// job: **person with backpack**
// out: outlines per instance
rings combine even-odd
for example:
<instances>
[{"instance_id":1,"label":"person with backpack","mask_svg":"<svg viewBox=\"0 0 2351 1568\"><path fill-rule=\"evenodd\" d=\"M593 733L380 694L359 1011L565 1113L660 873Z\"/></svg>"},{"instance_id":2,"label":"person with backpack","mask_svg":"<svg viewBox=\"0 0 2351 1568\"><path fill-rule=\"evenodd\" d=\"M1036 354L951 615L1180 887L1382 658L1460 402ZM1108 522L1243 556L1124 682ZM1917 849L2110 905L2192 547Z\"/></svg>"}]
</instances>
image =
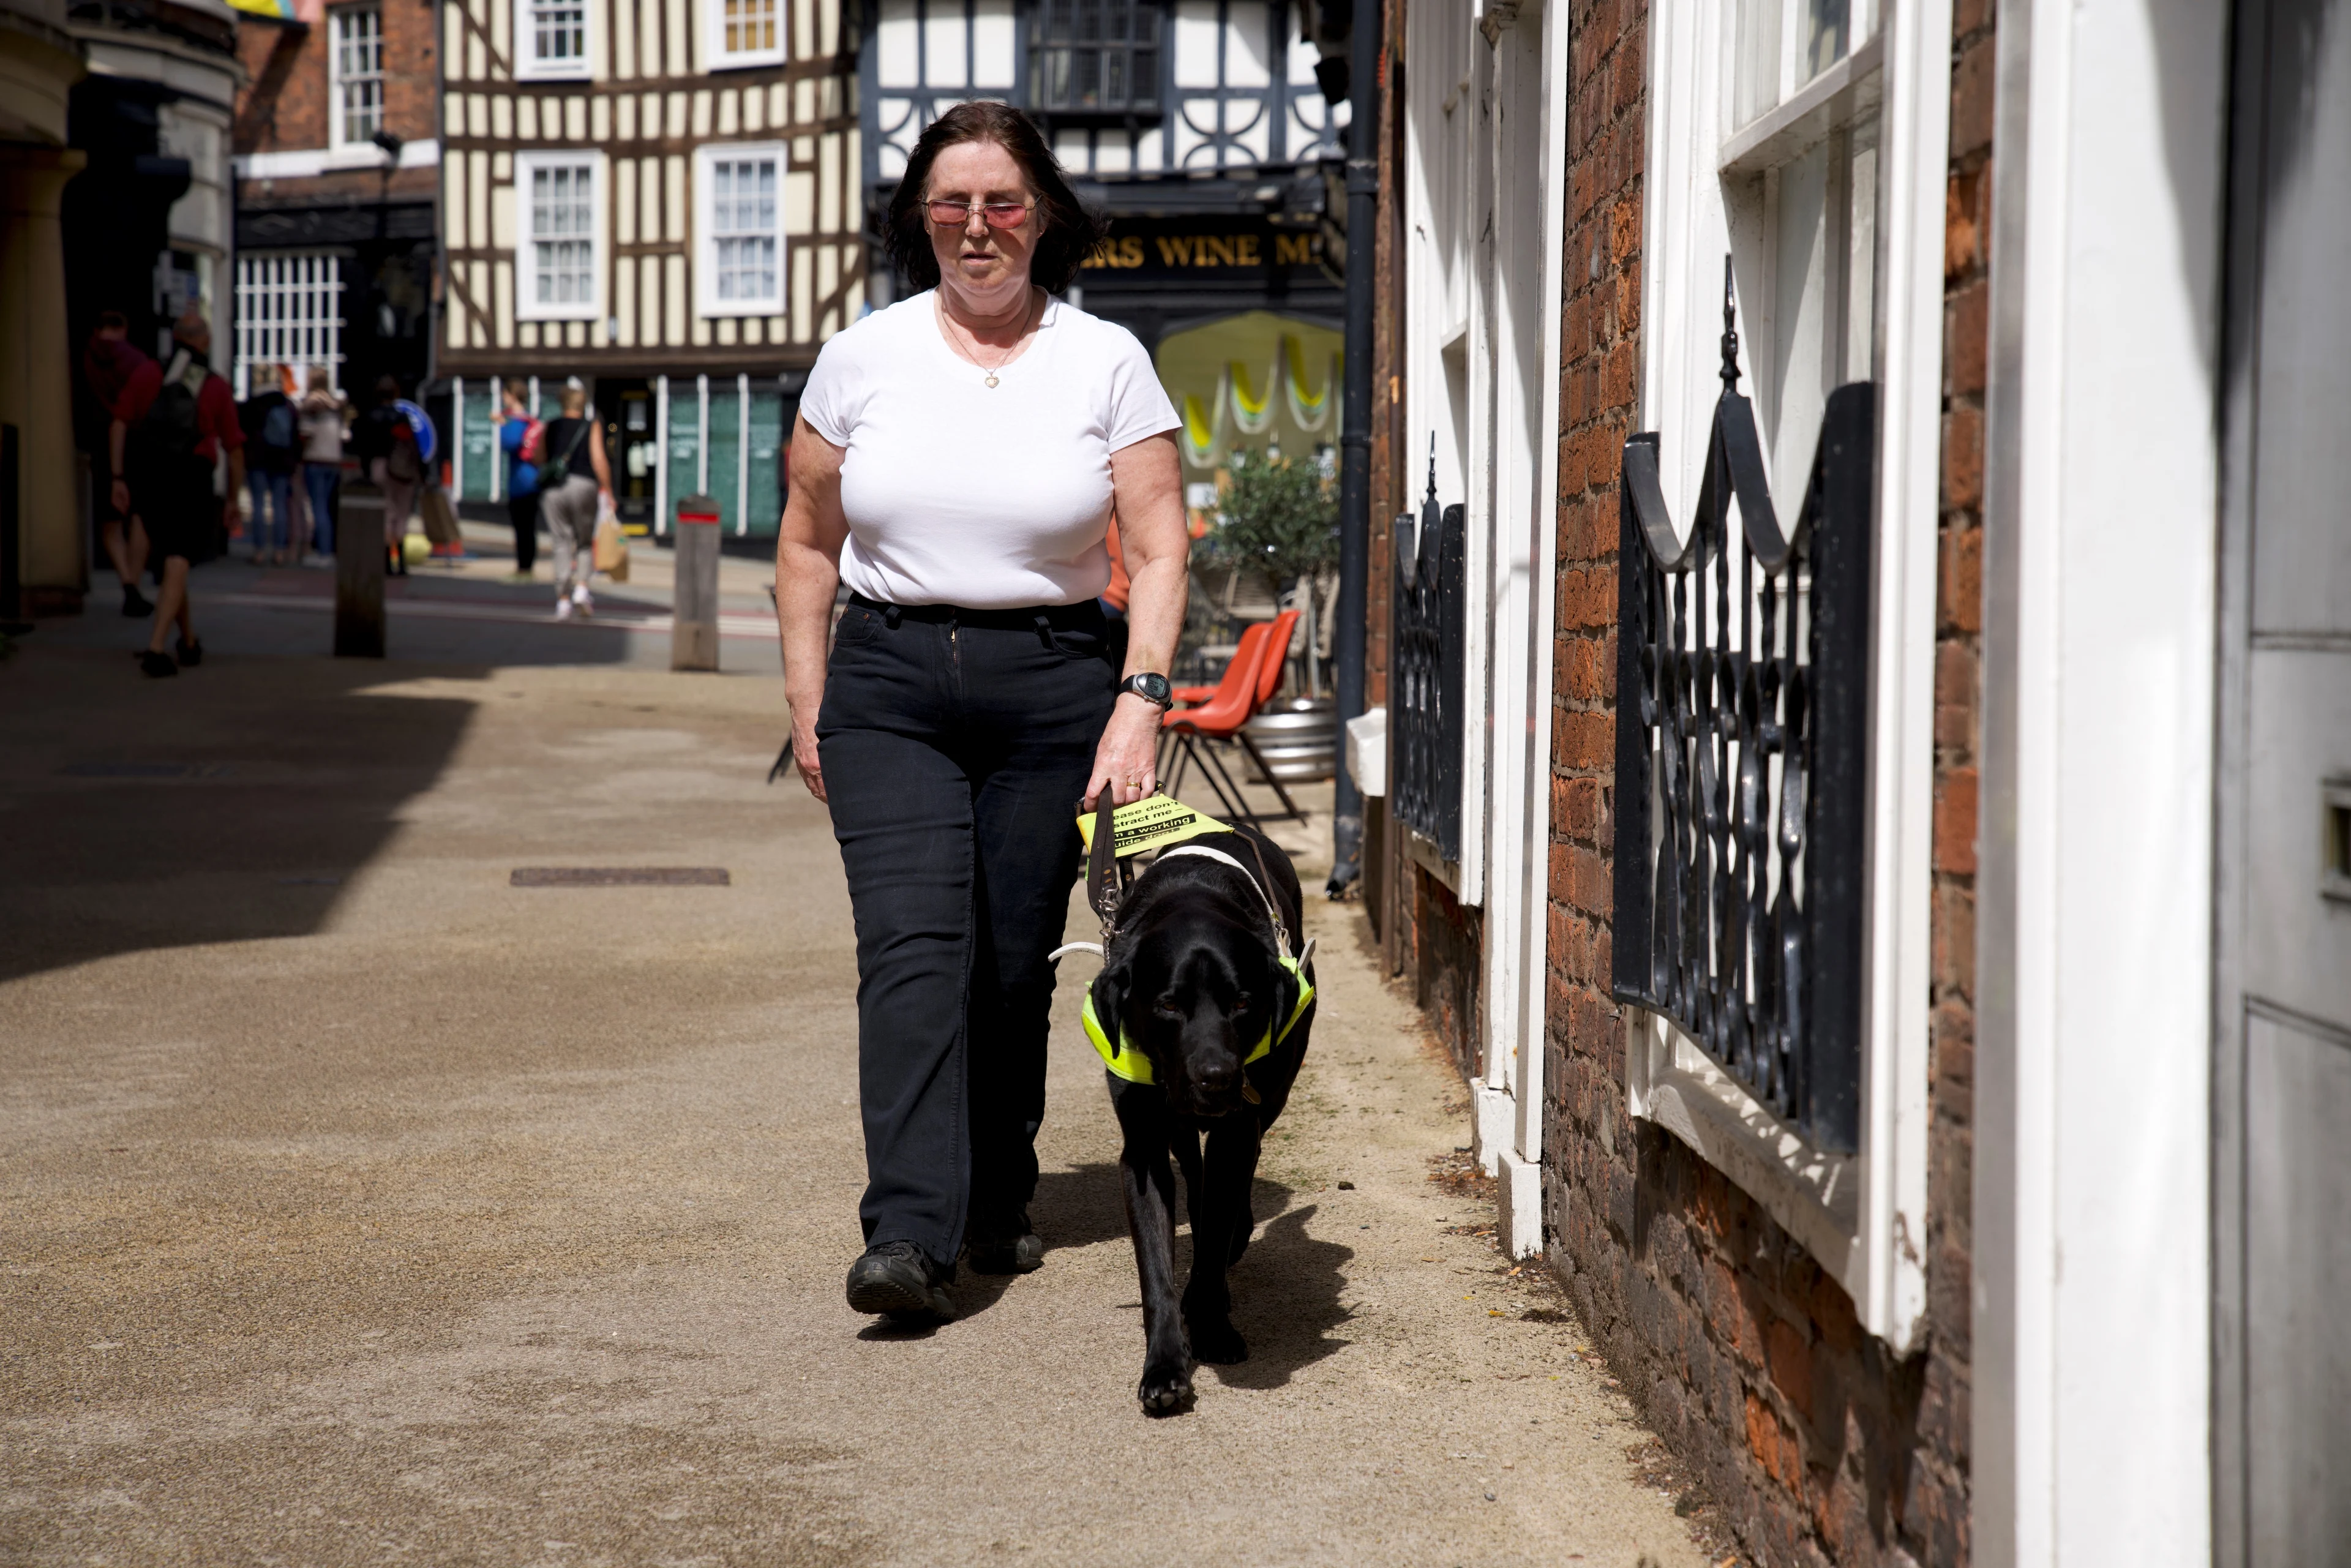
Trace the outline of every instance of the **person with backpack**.
<instances>
[{"instance_id":1,"label":"person with backpack","mask_svg":"<svg viewBox=\"0 0 2351 1568\"><path fill-rule=\"evenodd\" d=\"M191 562L225 515L234 522L245 486L245 438L229 385L209 365L210 333L206 321L191 310L173 324L173 353L167 365L145 364L132 374L117 404L110 433L110 455L116 476L110 498L118 513L142 520L152 549L163 563L149 646L138 655L141 668L149 676L164 677L200 664L204 649L193 630L188 582ZM230 467L225 502L213 491L213 469L223 452ZM167 631L177 624L176 659L166 652Z\"/></svg>"},{"instance_id":2,"label":"person with backpack","mask_svg":"<svg viewBox=\"0 0 2351 1568\"><path fill-rule=\"evenodd\" d=\"M562 392L562 415L547 424L542 444L545 456L538 474L542 510L550 535L557 619L569 619L573 613L592 614L593 605L588 584L594 572L594 534L600 509L611 496L611 480L601 424L590 407L586 387L578 378L570 378Z\"/></svg>"},{"instance_id":3,"label":"person with backpack","mask_svg":"<svg viewBox=\"0 0 2351 1568\"><path fill-rule=\"evenodd\" d=\"M424 469L413 428L397 404L401 392L397 380L389 373L380 376L375 388L376 402L360 420L353 441L362 470L383 494L387 575L407 576L404 543Z\"/></svg>"},{"instance_id":4,"label":"person with backpack","mask_svg":"<svg viewBox=\"0 0 2351 1568\"><path fill-rule=\"evenodd\" d=\"M545 425L528 411L524 382L509 378L503 389L504 406L496 417L499 444L508 462L507 501L515 542L516 580L528 580L534 569L540 506L538 464L543 460Z\"/></svg>"},{"instance_id":5,"label":"person with backpack","mask_svg":"<svg viewBox=\"0 0 2351 1568\"><path fill-rule=\"evenodd\" d=\"M87 345L83 363L84 382L92 402L82 404L86 444L93 449L95 508L99 521L102 548L116 570L122 590L121 614L128 619L152 616L154 607L137 586L150 556L150 543L137 517L120 513L111 501L118 472L110 466L110 444L104 433L130 380L143 366L152 366L153 361L128 340L129 319L120 310L101 310L98 328Z\"/></svg>"},{"instance_id":6,"label":"person with backpack","mask_svg":"<svg viewBox=\"0 0 2351 1568\"><path fill-rule=\"evenodd\" d=\"M282 373L277 365L256 366L256 391L240 407L240 425L245 434L255 537L253 559L256 565L288 564L293 539L291 486L299 455L297 408L282 388Z\"/></svg>"}]
</instances>

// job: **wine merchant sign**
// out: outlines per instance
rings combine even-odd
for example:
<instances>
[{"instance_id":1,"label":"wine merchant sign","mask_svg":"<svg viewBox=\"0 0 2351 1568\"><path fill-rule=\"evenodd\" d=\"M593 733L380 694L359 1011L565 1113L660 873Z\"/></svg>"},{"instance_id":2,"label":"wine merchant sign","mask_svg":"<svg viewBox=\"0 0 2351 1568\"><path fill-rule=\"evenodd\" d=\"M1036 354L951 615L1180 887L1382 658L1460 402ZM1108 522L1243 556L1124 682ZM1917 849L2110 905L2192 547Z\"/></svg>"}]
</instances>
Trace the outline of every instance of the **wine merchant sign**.
<instances>
[{"instance_id":1,"label":"wine merchant sign","mask_svg":"<svg viewBox=\"0 0 2351 1568\"><path fill-rule=\"evenodd\" d=\"M1210 221L1178 225L1114 223L1113 234L1097 246L1084 264L1083 282L1142 281L1147 278L1266 278L1301 268L1319 274L1324 239L1319 232L1280 230L1263 223L1219 224Z\"/></svg>"}]
</instances>

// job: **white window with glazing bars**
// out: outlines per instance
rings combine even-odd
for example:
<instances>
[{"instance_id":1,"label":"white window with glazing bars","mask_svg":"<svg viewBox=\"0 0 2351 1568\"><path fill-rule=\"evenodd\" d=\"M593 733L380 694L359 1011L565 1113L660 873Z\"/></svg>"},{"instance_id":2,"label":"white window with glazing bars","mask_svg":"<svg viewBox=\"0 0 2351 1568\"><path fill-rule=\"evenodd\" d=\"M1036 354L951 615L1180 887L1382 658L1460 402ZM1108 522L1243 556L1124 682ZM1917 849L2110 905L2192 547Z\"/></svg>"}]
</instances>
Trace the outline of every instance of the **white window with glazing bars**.
<instances>
[{"instance_id":1,"label":"white window with glazing bars","mask_svg":"<svg viewBox=\"0 0 2351 1568\"><path fill-rule=\"evenodd\" d=\"M519 74L529 78L583 78L590 74L589 42L589 9L585 0L527 0L515 8Z\"/></svg>"},{"instance_id":2,"label":"white window with glazing bars","mask_svg":"<svg viewBox=\"0 0 2351 1568\"><path fill-rule=\"evenodd\" d=\"M523 319L598 319L601 313L602 161L600 154L532 152L517 155L516 174L521 225L517 258L518 280L517 315Z\"/></svg>"},{"instance_id":3,"label":"white window with glazing bars","mask_svg":"<svg viewBox=\"0 0 2351 1568\"><path fill-rule=\"evenodd\" d=\"M310 368L324 366L333 386L340 390L341 299L340 256L314 253L243 253L236 256L234 391L240 400L251 394L256 379L273 365L292 365L305 386Z\"/></svg>"},{"instance_id":4,"label":"white window with glazing bars","mask_svg":"<svg viewBox=\"0 0 2351 1568\"><path fill-rule=\"evenodd\" d=\"M705 12L708 19L708 56L714 68L722 68L783 63L786 55L781 16L782 0L707 0Z\"/></svg>"},{"instance_id":5,"label":"white window with glazing bars","mask_svg":"<svg viewBox=\"0 0 2351 1568\"><path fill-rule=\"evenodd\" d=\"M336 147L366 145L383 127L384 96L382 16L379 5L341 7L330 13L331 40L330 142Z\"/></svg>"},{"instance_id":6,"label":"white window with glazing bars","mask_svg":"<svg viewBox=\"0 0 2351 1568\"><path fill-rule=\"evenodd\" d=\"M770 315L781 312L784 239L781 219L780 188L787 152L780 142L705 147L697 152L696 188L698 229L704 238L698 269L697 308L704 317Z\"/></svg>"}]
</instances>

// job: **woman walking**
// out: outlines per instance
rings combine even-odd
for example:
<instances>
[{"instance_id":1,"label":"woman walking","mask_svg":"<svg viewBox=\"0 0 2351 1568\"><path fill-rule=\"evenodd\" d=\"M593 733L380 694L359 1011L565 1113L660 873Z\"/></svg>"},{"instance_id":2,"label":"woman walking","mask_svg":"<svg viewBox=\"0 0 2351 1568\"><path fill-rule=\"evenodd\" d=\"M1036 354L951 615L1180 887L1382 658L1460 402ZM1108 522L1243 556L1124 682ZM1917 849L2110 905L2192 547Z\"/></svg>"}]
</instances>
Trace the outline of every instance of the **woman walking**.
<instances>
[{"instance_id":1,"label":"woman walking","mask_svg":"<svg viewBox=\"0 0 2351 1568\"><path fill-rule=\"evenodd\" d=\"M557 619L593 612L589 583L594 572L593 538L601 504L611 496L611 476L600 422L591 414L584 384L576 378L568 381L561 398L562 415L546 424L542 444L545 461L537 476L543 517L550 537Z\"/></svg>"},{"instance_id":2,"label":"woman walking","mask_svg":"<svg viewBox=\"0 0 2351 1568\"><path fill-rule=\"evenodd\" d=\"M524 382L510 378L503 387L503 407L497 417L499 444L508 462L507 490L510 526L515 542L515 580L528 580L535 566L539 512L539 470L526 456L534 419L528 405Z\"/></svg>"},{"instance_id":3,"label":"woman walking","mask_svg":"<svg viewBox=\"0 0 2351 1568\"><path fill-rule=\"evenodd\" d=\"M1005 105L978 101L950 110L922 135L891 207L887 239L895 259L925 290L860 321L824 347L800 403L778 556L778 591L794 756L810 789L829 805L854 907L859 958L859 1060L869 1183L860 1207L867 1248L849 1271L848 1301L862 1312L946 1316L958 1255L986 1274L1032 1270L1044 1255L1026 1212L1035 1186L1053 975L1046 956L1059 941L1081 847L1073 821L1081 799L1132 802L1155 788L1155 750L1185 603L1186 548L1171 404L1133 335L1056 299L1102 235L1030 121ZM1129 652L1119 668L1098 598L1111 580L1104 536L1115 507L1131 578ZM852 592L830 651L827 633L838 583Z\"/></svg>"},{"instance_id":4,"label":"woman walking","mask_svg":"<svg viewBox=\"0 0 2351 1568\"><path fill-rule=\"evenodd\" d=\"M332 558L336 550L336 491L340 480L347 412L341 399L334 392L326 366L313 366L308 374L308 389L299 408L302 439L301 480L311 517L311 547L318 555Z\"/></svg>"}]
</instances>

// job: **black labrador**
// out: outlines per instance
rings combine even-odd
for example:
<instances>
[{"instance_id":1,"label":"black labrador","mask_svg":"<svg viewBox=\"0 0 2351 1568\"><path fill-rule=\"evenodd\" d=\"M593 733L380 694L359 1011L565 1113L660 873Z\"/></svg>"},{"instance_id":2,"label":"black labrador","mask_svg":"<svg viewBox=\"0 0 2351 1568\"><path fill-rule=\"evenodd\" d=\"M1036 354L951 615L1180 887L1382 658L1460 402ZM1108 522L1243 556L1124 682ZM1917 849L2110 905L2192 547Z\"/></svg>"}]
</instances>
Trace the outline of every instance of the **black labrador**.
<instances>
[{"instance_id":1,"label":"black labrador","mask_svg":"<svg viewBox=\"0 0 2351 1568\"><path fill-rule=\"evenodd\" d=\"M1143 1296L1147 1359L1137 1393L1146 1414L1170 1415L1191 1399L1193 1364L1243 1362L1248 1347L1230 1322L1227 1271L1246 1251L1255 1226L1250 1197L1263 1135L1284 1107L1307 1051L1313 1013L1311 949L1299 950L1302 890L1286 854L1252 828L1207 834L1164 852L1117 904L1114 927L1089 997L1097 1048L1116 1052L1108 1078L1123 1139L1120 1167ZM1194 1247L1191 1273L1178 1298L1172 1251L1175 1200L1170 1153L1184 1173Z\"/></svg>"}]
</instances>

